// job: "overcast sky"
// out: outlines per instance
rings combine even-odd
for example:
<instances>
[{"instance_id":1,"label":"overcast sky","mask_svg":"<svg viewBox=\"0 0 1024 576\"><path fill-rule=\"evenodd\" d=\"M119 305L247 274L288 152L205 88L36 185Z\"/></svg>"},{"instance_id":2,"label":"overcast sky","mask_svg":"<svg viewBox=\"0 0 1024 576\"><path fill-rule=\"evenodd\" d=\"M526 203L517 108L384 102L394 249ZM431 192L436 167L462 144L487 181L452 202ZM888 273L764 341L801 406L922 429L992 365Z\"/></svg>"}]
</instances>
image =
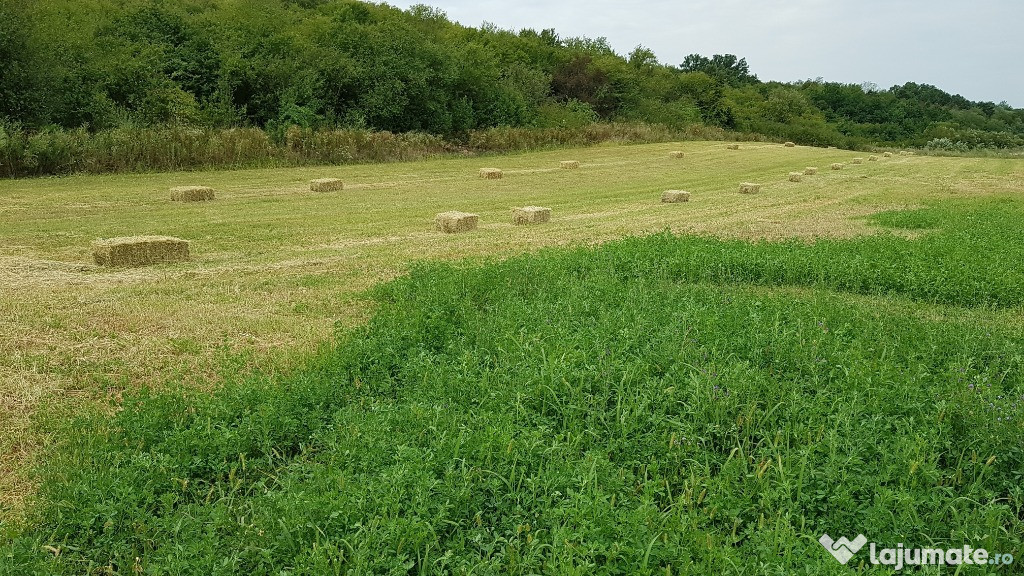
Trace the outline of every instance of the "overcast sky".
<instances>
[{"instance_id":1,"label":"overcast sky","mask_svg":"<svg viewBox=\"0 0 1024 576\"><path fill-rule=\"evenodd\" d=\"M443 10L451 20L473 27L487 21L507 30L555 28L560 36L606 37L616 51L625 55L640 43L654 51L661 62L678 65L687 54L733 54L746 58L753 72L762 80L791 81L818 77L843 83L873 82L883 89L910 81L930 84L973 100L1004 102L1024 108L1024 0L974 0L969 2L909 0L763 0L759 1L723 0L519 0L451 0L388 1L401 8L423 3Z\"/></svg>"}]
</instances>

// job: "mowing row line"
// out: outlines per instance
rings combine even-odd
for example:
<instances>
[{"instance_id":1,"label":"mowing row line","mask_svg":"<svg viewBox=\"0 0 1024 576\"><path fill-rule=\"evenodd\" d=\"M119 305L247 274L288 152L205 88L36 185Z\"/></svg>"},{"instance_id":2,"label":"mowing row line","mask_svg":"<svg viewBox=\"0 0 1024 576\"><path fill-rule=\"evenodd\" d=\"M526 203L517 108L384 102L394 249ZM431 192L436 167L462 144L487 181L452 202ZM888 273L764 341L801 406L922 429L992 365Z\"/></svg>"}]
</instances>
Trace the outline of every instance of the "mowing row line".
<instances>
[{"instance_id":1,"label":"mowing row line","mask_svg":"<svg viewBox=\"0 0 1024 576\"><path fill-rule=\"evenodd\" d=\"M117 267L132 267L186 261L190 255L190 241L176 237L143 235L102 239L93 242L93 256L96 263L102 266ZM443 233L460 233L475 230L479 223L480 215L455 209L436 214L434 220L436 230ZM511 222L515 225L526 225L547 223L551 221L551 208L529 205L513 208ZM181 186L170 189L170 200L178 202L206 202L216 199L216 190L206 186ZM309 181L309 191L321 193L345 190L345 183L339 178L320 178ZM680 203L690 201L692 194L686 190L664 190L659 198L662 203ZM479 177L486 180L498 180L504 178L505 173L501 168L487 167L479 169ZM818 167L807 167L800 171L789 172L788 177L789 182L801 182L804 176L812 176L818 173ZM754 194L761 192L763 184L742 181L739 185L739 193ZM579 160L561 160L558 170L575 170L581 167ZM679 150L668 152L668 157L676 160L685 158L685 153ZM741 145L733 143L726 145L726 149L734 151L741 150ZM841 163L832 163L830 169L838 171L846 166ZM863 164L864 158L851 159L851 164ZM782 146L795 149L795 143L787 142ZM886 152L881 156L886 159L892 156L892 152ZM880 157L872 155L867 160L878 161Z\"/></svg>"}]
</instances>

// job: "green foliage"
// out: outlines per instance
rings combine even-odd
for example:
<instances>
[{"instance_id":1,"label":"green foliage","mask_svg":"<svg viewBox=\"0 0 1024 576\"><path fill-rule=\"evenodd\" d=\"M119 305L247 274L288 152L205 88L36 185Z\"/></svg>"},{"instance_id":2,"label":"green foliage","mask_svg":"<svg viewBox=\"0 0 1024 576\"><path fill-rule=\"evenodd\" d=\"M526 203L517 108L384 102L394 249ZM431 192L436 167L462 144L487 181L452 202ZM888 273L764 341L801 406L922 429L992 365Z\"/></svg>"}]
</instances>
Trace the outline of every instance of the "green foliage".
<instances>
[{"instance_id":1,"label":"green foliage","mask_svg":"<svg viewBox=\"0 0 1024 576\"><path fill-rule=\"evenodd\" d=\"M592 107L588 104L574 99L565 102L544 104L539 108L537 116L537 125L544 128L554 128L558 127L577 128L589 125L598 121L599 117Z\"/></svg>"},{"instance_id":2,"label":"green foliage","mask_svg":"<svg viewBox=\"0 0 1024 576\"><path fill-rule=\"evenodd\" d=\"M721 55L716 54L710 58L705 57L699 54L691 54L685 57L679 68L685 72L703 72L723 83L732 86L739 86L758 82L757 77L751 74L746 60L731 54Z\"/></svg>"},{"instance_id":3,"label":"green foliage","mask_svg":"<svg viewBox=\"0 0 1024 576\"><path fill-rule=\"evenodd\" d=\"M28 524L0 546L0 573L83 573L270 574L376 573L845 574L852 568L840 566L815 541L820 534L867 534L873 541L947 547L969 545L1021 556L1024 453L1018 440L1024 424L1024 340L1008 315L991 307L1019 307L1023 302L1021 202L1011 198L878 216L877 223L935 230L914 241L892 236L815 243L742 243L664 234L569 251L552 250L481 266L421 265L375 292L379 307L368 326L348 334L291 375L238 381L216 391L142 392L126 399L117 413L64 424L42 467L41 498ZM860 554L853 568L880 575Z\"/></svg>"},{"instance_id":4,"label":"green foliage","mask_svg":"<svg viewBox=\"0 0 1024 576\"><path fill-rule=\"evenodd\" d=\"M733 55L688 55L679 68L659 63L652 51L640 45L625 57L614 52L605 38L560 38L554 30L510 32L491 25L471 29L449 21L443 12L420 4L407 10L348 0L254 0L248 3L83 0L76 3L0 0L0 117L33 132L52 129L100 131L128 127L265 128L276 143L291 126L318 130L338 128L427 133L461 139L468 131L504 126L578 126L591 121L577 102L587 105L601 121L661 123L680 130L702 123L808 144L859 147L877 143L922 146L939 137L962 143L970 150L1024 148L1024 111L1001 104L971 102L928 85L909 83L886 90L818 81L789 84L759 82L744 58Z\"/></svg>"},{"instance_id":5,"label":"green foliage","mask_svg":"<svg viewBox=\"0 0 1024 576\"><path fill-rule=\"evenodd\" d=\"M496 153L562 147L593 145L606 142L647 143L725 137L722 132L694 126L676 130L666 125L622 122L596 124L597 115L587 105L576 102L542 105L533 127L502 126L468 131L457 138L445 138L424 132L395 133L361 128L330 129L273 123L265 130L254 128L198 128L175 125L157 128L128 125L91 134L83 129L73 131L50 129L29 133L16 124L0 122L0 176L17 177L53 174L166 171L220 167L299 166L402 161L465 153Z\"/></svg>"}]
</instances>

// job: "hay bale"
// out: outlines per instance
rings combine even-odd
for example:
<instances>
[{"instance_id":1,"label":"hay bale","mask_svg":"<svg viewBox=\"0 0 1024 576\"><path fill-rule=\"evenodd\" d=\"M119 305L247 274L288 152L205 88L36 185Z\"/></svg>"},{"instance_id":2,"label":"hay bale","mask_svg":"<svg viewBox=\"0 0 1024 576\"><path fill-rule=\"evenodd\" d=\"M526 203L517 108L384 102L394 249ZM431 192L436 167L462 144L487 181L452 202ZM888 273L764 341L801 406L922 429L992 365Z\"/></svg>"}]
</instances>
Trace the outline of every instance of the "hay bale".
<instances>
[{"instance_id":1,"label":"hay bale","mask_svg":"<svg viewBox=\"0 0 1024 576\"><path fill-rule=\"evenodd\" d=\"M909 153L905 150L901 150L900 152L899 150L899 155L906 155Z\"/></svg>"},{"instance_id":2,"label":"hay bale","mask_svg":"<svg viewBox=\"0 0 1024 576\"><path fill-rule=\"evenodd\" d=\"M683 151L673 151L669 153L670 158L674 158L679 159L684 158L685 155Z\"/></svg>"},{"instance_id":3,"label":"hay bale","mask_svg":"<svg viewBox=\"0 0 1024 576\"><path fill-rule=\"evenodd\" d=\"M789 181L792 182L801 182L802 180L803 173L799 172L790 172L789 175Z\"/></svg>"},{"instance_id":4,"label":"hay bale","mask_svg":"<svg viewBox=\"0 0 1024 576\"><path fill-rule=\"evenodd\" d=\"M805 176L806 175L815 175L819 172L817 167L806 167L804 171Z\"/></svg>"},{"instance_id":5,"label":"hay bale","mask_svg":"<svg viewBox=\"0 0 1024 576\"><path fill-rule=\"evenodd\" d=\"M679 190L668 190L663 192L661 198L661 202L666 203L671 203L688 202L690 197L690 192Z\"/></svg>"},{"instance_id":6,"label":"hay bale","mask_svg":"<svg viewBox=\"0 0 1024 576\"><path fill-rule=\"evenodd\" d=\"M744 194L754 194L760 192L761 185L753 183L740 183L740 192Z\"/></svg>"},{"instance_id":7,"label":"hay bale","mask_svg":"<svg viewBox=\"0 0 1024 576\"><path fill-rule=\"evenodd\" d=\"M874 155L872 155L868 157L868 161L869 161L873 162L878 161L878 157Z\"/></svg>"},{"instance_id":8,"label":"hay bale","mask_svg":"<svg viewBox=\"0 0 1024 576\"><path fill-rule=\"evenodd\" d=\"M851 160L852 165L853 164L858 165L863 163L864 159L860 157L856 157Z\"/></svg>"},{"instance_id":9,"label":"hay bale","mask_svg":"<svg viewBox=\"0 0 1024 576\"><path fill-rule=\"evenodd\" d=\"M551 209L549 208L534 206L527 206L520 208L514 208L512 222L516 225L523 225L549 222L551 215Z\"/></svg>"},{"instance_id":10,"label":"hay bale","mask_svg":"<svg viewBox=\"0 0 1024 576\"><path fill-rule=\"evenodd\" d=\"M203 186L181 186L179 187L174 187L170 189L170 196L172 201L192 202L213 200L215 196L215 191L211 188Z\"/></svg>"},{"instance_id":11,"label":"hay bale","mask_svg":"<svg viewBox=\"0 0 1024 576\"><path fill-rule=\"evenodd\" d=\"M581 166L579 161L572 160L570 161L560 161L560 169L577 169Z\"/></svg>"},{"instance_id":12,"label":"hay bale","mask_svg":"<svg viewBox=\"0 0 1024 576\"><path fill-rule=\"evenodd\" d=\"M457 211L450 211L448 212L440 213L436 215L435 222L438 230L445 233L456 233L476 230L479 218L477 214L466 213Z\"/></svg>"},{"instance_id":13,"label":"hay bale","mask_svg":"<svg viewBox=\"0 0 1024 576\"><path fill-rule=\"evenodd\" d=\"M834 170L842 170L844 166L842 163L832 163L831 165L831 169Z\"/></svg>"},{"instance_id":14,"label":"hay bale","mask_svg":"<svg viewBox=\"0 0 1024 576\"><path fill-rule=\"evenodd\" d=\"M740 148L739 144L731 144L727 146L727 149L732 150L739 150Z\"/></svg>"},{"instance_id":15,"label":"hay bale","mask_svg":"<svg viewBox=\"0 0 1024 576\"><path fill-rule=\"evenodd\" d=\"M894 155L892 153L887 151L883 153L883 157L886 158L890 158Z\"/></svg>"},{"instance_id":16,"label":"hay bale","mask_svg":"<svg viewBox=\"0 0 1024 576\"><path fill-rule=\"evenodd\" d=\"M189 242L178 238L162 236L133 236L97 240L92 243L93 256L96 263L102 266L117 267L135 267L163 263L169 263L185 261L189 259Z\"/></svg>"},{"instance_id":17,"label":"hay bale","mask_svg":"<svg viewBox=\"0 0 1024 576\"><path fill-rule=\"evenodd\" d=\"M481 168L479 172L481 178L488 179L500 179L503 177L503 173L501 169L493 168Z\"/></svg>"},{"instance_id":18,"label":"hay bale","mask_svg":"<svg viewBox=\"0 0 1024 576\"><path fill-rule=\"evenodd\" d=\"M313 192L326 192L343 190L344 185L342 180L335 178L323 178L319 179L310 180L310 190Z\"/></svg>"},{"instance_id":19,"label":"hay bale","mask_svg":"<svg viewBox=\"0 0 1024 576\"><path fill-rule=\"evenodd\" d=\"M788 141L786 142L785 142L784 146L787 147L791 148L796 146L797 145L793 142Z\"/></svg>"}]
</instances>

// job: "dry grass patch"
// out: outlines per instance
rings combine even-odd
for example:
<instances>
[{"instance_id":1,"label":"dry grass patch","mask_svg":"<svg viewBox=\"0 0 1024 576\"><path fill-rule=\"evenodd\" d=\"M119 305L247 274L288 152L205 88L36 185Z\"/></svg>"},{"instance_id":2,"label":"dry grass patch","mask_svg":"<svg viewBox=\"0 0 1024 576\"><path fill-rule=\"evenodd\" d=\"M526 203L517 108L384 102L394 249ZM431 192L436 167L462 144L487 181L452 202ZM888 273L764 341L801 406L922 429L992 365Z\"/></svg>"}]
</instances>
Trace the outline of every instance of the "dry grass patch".
<instances>
[{"instance_id":1,"label":"dry grass patch","mask_svg":"<svg viewBox=\"0 0 1024 576\"><path fill-rule=\"evenodd\" d=\"M437 214L435 218L435 223L438 230L445 233L458 233L471 231L477 229L479 218L477 214L468 213L457 211L450 211Z\"/></svg>"},{"instance_id":2,"label":"dry grass patch","mask_svg":"<svg viewBox=\"0 0 1024 576\"><path fill-rule=\"evenodd\" d=\"M322 178L318 179L310 180L310 190L313 192L322 192L339 191L344 189L344 184L342 180L337 178Z\"/></svg>"},{"instance_id":3,"label":"dry grass patch","mask_svg":"<svg viewBox=\"0 0 1024 576\"><path fill-rule=\"evenodd\" d=\"M677 190L665 190L661 197L661 202L666 203L671 203L688 202L691 194L687 191Z\"/></svg>"},{"instance_id":4,"label":"dry grass patch","mask_svg":"<svg viewBox=\"0 0 1024 576\"><path fill-rule=\"evenodd\" d=\"M521 208L514 208L512 222L516 225L523 225L549 222L551 217L551 208L532 206L526 206Z\"/></svg>"},{"instance_id":5,"label":"dry grass patch","mask_svg":"<svg viewBox=\"0 0 1024 576\"><path fill-rule=\"evenodd\" d=\"M174 187L170 189L170 197L172 201L190 202L205 201L209 201L215 199L215 192L212 188L204 186L182 186L178 187Z\"/></svg>"},{"instance_id":6,"label":"dry grass patch","mask_svg":"<svg viewBox=\"0 0 1024 576\"><path fill-rule=\"evenodd\" d=\"M165 263L173 263L189 260L189 241L167 236L134 236L113 238L94 241L92 245L94 261L99 265L110 267L134 267Z\"/></svg>"}]
</instances>

